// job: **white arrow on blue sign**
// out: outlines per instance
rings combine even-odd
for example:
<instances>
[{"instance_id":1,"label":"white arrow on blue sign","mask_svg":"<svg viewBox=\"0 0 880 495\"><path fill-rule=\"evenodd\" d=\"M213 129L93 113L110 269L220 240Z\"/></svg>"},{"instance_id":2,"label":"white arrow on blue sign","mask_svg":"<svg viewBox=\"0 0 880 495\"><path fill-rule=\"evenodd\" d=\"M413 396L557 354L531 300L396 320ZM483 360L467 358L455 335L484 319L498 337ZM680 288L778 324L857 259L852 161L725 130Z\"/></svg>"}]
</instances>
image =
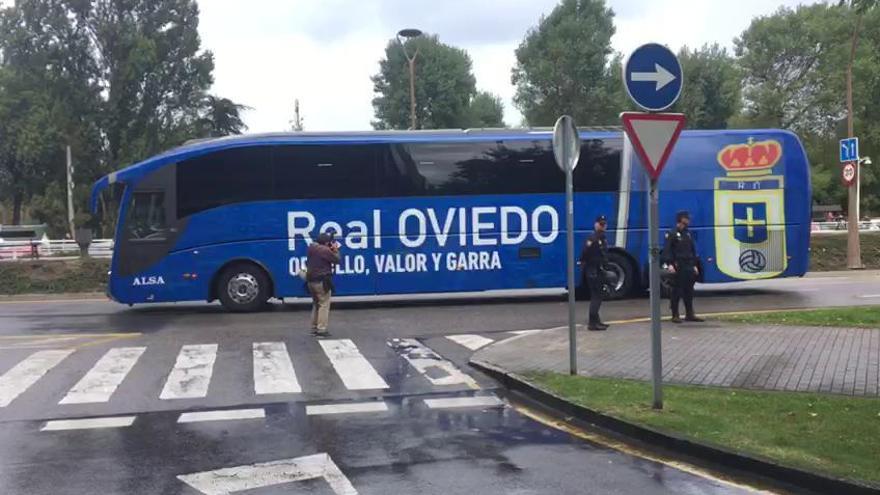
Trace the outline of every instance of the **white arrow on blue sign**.
<instances>
[{"instance_id":1,"label":"white arrow on blue sign","mask_svg":"<svg viewBox=\"0 0 880 495\"><path fill-rule=\"evenodd\" d=\"M681 66L675 54L665 46L655 43L650 43L641 46L632 52L623 67L623 73L624 85L631 99L640 107L648 111L658 112L667 109L677 101L681 92L683 80Z\"/></svg>"},{"instance_id":2,"label":"white arrow on blue sign","mask_svg":"<svg viewBox=\"0 0 880 495\"><path fill-rule=\"evenodd\" d=\"M858 138L853 137L840 140L840 161L841 163L858 161L859 157Z\"/></svg>"}]
</instances>

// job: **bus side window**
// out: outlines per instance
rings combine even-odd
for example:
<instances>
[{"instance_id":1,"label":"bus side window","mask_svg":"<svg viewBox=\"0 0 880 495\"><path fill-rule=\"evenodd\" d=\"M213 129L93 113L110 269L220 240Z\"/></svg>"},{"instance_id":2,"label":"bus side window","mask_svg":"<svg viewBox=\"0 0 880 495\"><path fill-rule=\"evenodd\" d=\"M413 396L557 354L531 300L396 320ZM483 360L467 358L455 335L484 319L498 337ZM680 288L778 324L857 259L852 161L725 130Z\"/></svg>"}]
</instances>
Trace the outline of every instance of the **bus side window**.
<instances>
[{"instance_id":1,"label":"bus side window","mask_svg":"<svg viewBox=\"0 0 880 495\"><path fill-rule=\"evenodd\" d=\"M133 192L128 214L128 219L127 223L130 240L166 240L167 231L165 193L156 191Z\"/></svg>"},{"instance_id":2,"label":"bus side window","mask_svg":"<svg viewBox=\"0 0 880 495\"><path fill-rule=\"evenodd\" d=\"M273 196L273 180L269 153L266 147L255 146L222 150L182 161L177 166L177 218L181 219L204 210L240 203L271 200Z\"/></svg>"},{"instance_id":3,"label":"bus side window","mask_svg":"<svg viewBox=\"0 0 880 495\"><path fill-rule=\"evenodd\" d=\"M329 145L296 145L278 146L273 149L273 164L275 181L276 199L284 200L295 199L321 199L370 198L376 196L376 160L381 145L327 144Z\"/></svg>"},{"instance_id":4,"label":"bus side window","mask_svg":"<svg viewBox=\"0 0 880 495\"><path fill-rule=\"evenodd\" d=\"M578 165L574 172L574 188L576 192L604 192L619 191L620 185L622 142L617 140L589 139L583 141Z\"/></svg>"},{"instance_id":5,"label":"bus side window","mask_svg":"<svg viewBox=\"0 0 880 495\"><path fill-rule=\"evenodd\" d=\"M549 141L536 141L508 140L503 143L499 157L499 161L503 164L504 179L497 182L498 194L517 194L558 193L565 192L565 175L557 165Z\"/></svg>"},{"instance_id":6,"label":"bus side window","mask_svg":"<svg viewBox=\"0 0 880 495\"><path fill-rule=\"evenodd\" d=\"M440 142L415 143L407 145L393 145L392 155L396 155L397 172L402 175L401 183L415 196L492 194L489 190L502 175L500 170L493 169L499 147L495 141L474 143Z\"/></svg>"}]
</instances>

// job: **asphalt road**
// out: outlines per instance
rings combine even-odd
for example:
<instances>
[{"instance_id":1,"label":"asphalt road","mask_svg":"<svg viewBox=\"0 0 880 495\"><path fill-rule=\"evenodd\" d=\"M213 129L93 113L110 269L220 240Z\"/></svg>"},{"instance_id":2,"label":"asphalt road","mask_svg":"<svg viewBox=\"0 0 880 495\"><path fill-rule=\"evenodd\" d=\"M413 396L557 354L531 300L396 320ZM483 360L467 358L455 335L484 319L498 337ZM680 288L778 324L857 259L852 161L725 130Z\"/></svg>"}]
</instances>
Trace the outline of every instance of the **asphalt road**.
<instances>
[{"instance_id":1,"label":"asphalt road","mask_svg":"<svg viewBox=\"0 0 880 495\"><path fill-rule=\"evenodd\" d=\"M508 402L495 383L465 365L475 347L516 335L512 332L566 324L565 300L555 295L535 297L484 297L354 301L337 303L331 317L332 338L320 342L306 334L308 307L300 302L274 306L268 312L244 315L226 314L217 305L187 304L129 308L101 300L0 301L0 492L13 494L172 493L470 493L744 493L747 488L598 445L532 420ZM880 277L876 271L699 288L697 308L702 313L880 303ZM606 321L645 317L647 299L607 302L602 312Z\"/></svg>"}]
</instances>

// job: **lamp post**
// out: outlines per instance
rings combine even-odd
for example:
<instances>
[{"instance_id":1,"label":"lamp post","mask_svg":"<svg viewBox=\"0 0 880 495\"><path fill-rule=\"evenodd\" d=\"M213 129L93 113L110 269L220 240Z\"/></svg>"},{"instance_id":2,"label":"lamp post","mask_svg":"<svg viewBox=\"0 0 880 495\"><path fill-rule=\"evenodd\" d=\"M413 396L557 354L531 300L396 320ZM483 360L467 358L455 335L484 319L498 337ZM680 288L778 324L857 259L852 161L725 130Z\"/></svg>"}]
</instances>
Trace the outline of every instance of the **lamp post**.
<instances>
[{"instance_id":1,"label":"lamp post","mask_svg":"<svg viewBox=\"0 0 880 495\"><path fill-rule=\"evenodd\" d=\"M415 87L414 83L415 77L415 61L420 49L416 45L415 52L410 56L406 49L406 45L403 39L412 39L422 35L422 31L418 29L409 28L400 30L397 34L397 39L408 62L409 70L410 96L410 113L411 129L415 130L417 125L416 114L416 110Z\"/></svg>"}]
</instances>

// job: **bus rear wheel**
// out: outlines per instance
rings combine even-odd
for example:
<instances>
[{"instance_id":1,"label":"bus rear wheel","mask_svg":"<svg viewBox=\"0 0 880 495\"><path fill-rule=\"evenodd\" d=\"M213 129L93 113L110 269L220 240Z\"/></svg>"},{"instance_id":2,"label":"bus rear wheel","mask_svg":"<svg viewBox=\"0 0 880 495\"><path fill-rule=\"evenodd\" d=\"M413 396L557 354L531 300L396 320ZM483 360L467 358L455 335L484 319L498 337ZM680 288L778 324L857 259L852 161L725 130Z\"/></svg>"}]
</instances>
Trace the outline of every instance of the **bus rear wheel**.
<instances>
[{"instance_id":1,"label":"bus rear wheel","mask_svg":"<svg viewBox=\"0 0 880 495\"><path fill-rule=\"evenodd\" d=\"M269 297L269 278L263 269L251 263L238 263L224 269L217 281L216 293L222 304L227 310L235 312L252 312L264 308Z\"/></svg>"}]
</instances>

